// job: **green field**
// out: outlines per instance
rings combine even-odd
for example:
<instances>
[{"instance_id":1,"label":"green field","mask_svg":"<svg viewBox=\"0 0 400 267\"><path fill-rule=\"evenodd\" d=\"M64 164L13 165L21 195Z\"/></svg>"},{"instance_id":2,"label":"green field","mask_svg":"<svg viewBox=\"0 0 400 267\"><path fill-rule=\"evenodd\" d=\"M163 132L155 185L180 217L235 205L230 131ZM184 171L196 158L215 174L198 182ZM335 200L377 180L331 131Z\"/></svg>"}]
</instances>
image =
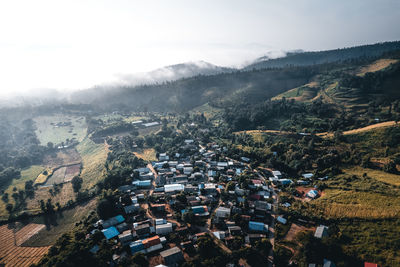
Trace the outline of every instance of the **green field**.
<instances>
[{"instance_id":1,"label":"green field","mask_svg":"<svg viewBox=\"0 0 400 267\"><path fill-rule=\"evenodd\" d=\"M365 169L358 167L344 169L344 173L330 179L324 184L328 187L323 192L321 197L315 200L304 203L299 202L295 203L293 209L303 209L302 213L311 216L316 216L325 219L337 219L348 218L371 219L394 218L400 218L400 190L397 184L400 176L388 174L380 171Z\"/></svg>"},{"instance_id":2,"label":"green field","mask_svg":"<svg viewBox=\"0 0 400 267\"><path fill-rule=\"evenodd\" d=\"M18 179L13 179L11 184L6 188L4 189L6 194L7 192L9 195L9 202L7 203L15 204L14 200L11 196L13 193L13 188L16 187L18 191L19 189L24 190L25 184L25 182L30 180L34 181L39 174L46 168L42 167L44 166L34 165L30 167L21 171L21 177ZM5 209L6 203L3 202L5 201L0 201L0 218L3 219L8 218L8 213Z\"/></svg>"},{"instance_id":3,"label":"green field","mask_svg":"<svg viewBox=\"0 0 400 267\"><path fill-rule=\"evenodd\" d=\"M48 142L52 142L54 144L59 144L62 142L66 142L67 139L71 140L74 139L81 142L87 133L87 127L86 122L84 117L71 116L61 115L55 115L53 116L41 116L34 119L37 128L36 130L36 134L42 145L46 145ZM66 123L69 125L64 125L61 123Z\"/></svg>"},{"instance_id":4,"label":"green field","mask_svg":"<svg viewBox=\"0 0 400 267\"><path fill-rule=\"evenodd\" d=\"M99 181L103 178L105 173L105 169L104 164L107 158L108 150L104 143L98 144L94 143L92 140L87 137L76 147L78 152L82 158L82 170L80 175L83 180L82 188L91 188Z\"/></svg>"},{"instance_id":5,"label":"green field","mask_svg":"<svg viewBox=\"0 0 400 267\"><path fill-rule=\"evenodd\" d=\"M382 266L400 266L400 255L398 252L398 244L399 240L398 235L400 231L400 219L394 220L384 220L339 222L338 226L341 234L343 252L349 255L355 255L363 261L373 262L378 263Z\"/></svg>"}]
</instances>

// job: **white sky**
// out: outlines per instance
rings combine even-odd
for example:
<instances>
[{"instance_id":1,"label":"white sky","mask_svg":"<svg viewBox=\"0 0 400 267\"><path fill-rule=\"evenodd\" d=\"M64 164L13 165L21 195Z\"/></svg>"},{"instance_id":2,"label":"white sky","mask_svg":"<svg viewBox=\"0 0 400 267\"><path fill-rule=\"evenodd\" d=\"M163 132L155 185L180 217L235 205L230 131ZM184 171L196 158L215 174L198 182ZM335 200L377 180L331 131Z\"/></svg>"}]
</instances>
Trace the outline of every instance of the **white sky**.
<instances>
[{"instance_id":1,"label":"white sky","mask_svg":"<svg viewBox=\"0 0 400 267\"><path fill-rule=\"evenodd\" d=\"M167 65L190 61L204 60L217 65L236 66L272 51L299 49L310 50L321 50L400 39L400 0L338 0L334 1L314 0L220 0L164 0L154 1L114 0L104 1L68 0L62 1L46 0L0 0L0 95L11 92L49 88L66 89L80 89L107 82L115 81L118 75L147 71Z\"/></svg>"}]
</instances>

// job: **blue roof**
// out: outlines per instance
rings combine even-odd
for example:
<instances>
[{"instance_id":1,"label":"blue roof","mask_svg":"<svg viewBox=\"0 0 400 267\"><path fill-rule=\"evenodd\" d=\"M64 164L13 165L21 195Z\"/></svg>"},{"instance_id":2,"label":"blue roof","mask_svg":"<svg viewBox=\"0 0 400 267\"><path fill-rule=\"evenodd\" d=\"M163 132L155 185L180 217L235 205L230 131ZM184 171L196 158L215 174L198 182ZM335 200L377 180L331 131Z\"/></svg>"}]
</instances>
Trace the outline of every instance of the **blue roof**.
<instances>
[{"instance_id":1,"label":"blue roof","mask_svg":"<svg viewBox=\"0 0 400 267\"><path fill-rule=\"evenodd\" d=\"M119 235L119 233L117 229L113 226L102 230L102 232L107 240L108 240Z\"/></svg>"},{"instance_id":2,"label":"blue roof","mask_svg":"<svg viewBox=\"0 0 400 267\"><path fill-rule=\"evenodd\" d=\"M151 186L151 180L144 180L142 181L135 181L131 183L134 185L135 185L139 187L144 187Z\"/></svg>"},{"instance_id":3,"label":"blue roof","mask_svg":"<svg viewBox=\"0 0 400 267\"><path fill-rule=\"evenodd\" d=\"M251 221L249 221L249 229L255 231L264 231L266 230L265 227L264 223L257 222Z\"/></svg>"},{"instance_id":4,"label":"blue roof","mask_svg":"<svg viewBox=\"0 0 400 267\"><path fill-rule=\"evenodd\" d=\"M144 246L141 240L137 240L139 241L132 242L130 245L130 247L132 254L134 254L142 250L144 250Z\"/></svg>"},{"instance_id":5,"label":"blue roof","mask_svg":"<svg viewBox=\"0 0 400 267\"><path fill-rule=\"evenodd\" d=\"M116 217L115 215L115 219L119 222L117 223L121 223L125 221L124 217L122 215L118 215Z\"/></svg>"}]
</instances>

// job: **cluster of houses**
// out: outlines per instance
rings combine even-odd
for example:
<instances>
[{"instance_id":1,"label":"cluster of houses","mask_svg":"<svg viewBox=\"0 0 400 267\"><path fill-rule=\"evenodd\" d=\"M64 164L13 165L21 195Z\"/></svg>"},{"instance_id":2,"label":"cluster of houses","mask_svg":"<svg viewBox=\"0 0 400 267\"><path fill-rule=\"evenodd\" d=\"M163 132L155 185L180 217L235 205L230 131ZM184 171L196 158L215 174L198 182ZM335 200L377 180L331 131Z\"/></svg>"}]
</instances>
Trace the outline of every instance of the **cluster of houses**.
<instances>
[{"instance_id":1,"label":"cluster of houses","mask_svg":"<svg viewBox=\"0 0 400 267\"><path fill-rule=\"evenodd\" d=\"M154 258L161 259L158 266L179 266L188 256L188 250L195 248L199 237L207 234L211 236L218 245L233 249L238 240L244 245L250 246L261 240L270 238L272 232L271 225L274 225L273 205L276 201L273 197L276 186L291 185L293 181L284 177L281 172L271 169L272 176L266 179L260 173L252 171L249 165L250 159L245 157L235 160L220 155L226 149L215 144L209 144L205 147L198 145L195 140L188 139L183 142L186 154L178 154L158 153L158 159L149 166L136 169L132 175L135 179L131 184L119 187L119 191L129 195L130 201L121 201L124 213L104 221L97 222L95 231L101 231L105 239L112 240L117 244L126 249L114 254L112 261L117 264L119 260L129 254L133 255L139 252L145 254L148 259ZM315 232L315 238L322 238L328 235L328 227L320 225ZM318 197L319 191L312 189L307 192L306 196L312 199ZM186 213L192 213L195 218L195 222L185 223L184 217ZM287 224L287 219L282 216L276 216L276 223ZM309 181L313 178L313 174L304 174L300 181ZM246 176L246 183L240 182L242 174ZM323 266L334 266L332 262L326 261ZM203 225L196 225L196 221L203 221ZM96 253L98 248L94 247L91 252ZM291 203L284 203L283 206L289 207Z\"/></svg>"},{"instance_id":2,"label":"cluster of houses","mask_svg":"<svg viewBox=\"0 0 400 267\"><path fill-rule=\"evenodd\" d=\"M120 199L120 203L123 207L123 213L106 220L100 220L95 224L96 228L92 233L100 231L105 238L125 248L122 252L115 252L112 260L116 265L119 260L130 254L141 252L149 258L154 257L163 259L158 263L167 266L178 266L185 258L185 251L196 246L197 239L205 234L222 241L229 247L236 236L242 236L245 243L252 244L256 241L268 237L272 206L270 201L272 190L261 177L252 179L249 185L243 186L238 183L236 178L244 172L250 172L248 165L249 159L234 160L216 155L224 149L215 144L209 144L205 147L201 147L193 140L185 140L182 145L189 151L185 155L160 153L156 162L149 166L136 169L133 174L134 180L131 184L119 187L119 191L129 197L129 201ZM182 219L187 212L193 213L194 217L213 222L202 228L197 228L183 222ZM171 234L177 235L181 241L180 245L168 239ZM227 183L234 183L234 188L227 189ZM185 195L185 201L184 205L178 195ZM99 249L95 247L91 250L94 254ZM178 210L171 207L183 207ZM225 196L223 200L221 195Z\"/></svg>"}]
</instances>

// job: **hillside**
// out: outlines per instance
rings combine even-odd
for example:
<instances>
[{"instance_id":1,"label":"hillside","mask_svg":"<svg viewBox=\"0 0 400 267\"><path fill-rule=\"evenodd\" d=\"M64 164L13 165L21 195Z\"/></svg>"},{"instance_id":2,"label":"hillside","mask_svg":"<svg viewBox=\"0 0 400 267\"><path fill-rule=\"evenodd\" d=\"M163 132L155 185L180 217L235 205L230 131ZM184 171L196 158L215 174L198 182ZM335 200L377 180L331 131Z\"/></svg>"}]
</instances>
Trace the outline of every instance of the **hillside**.
<instances>
[{"instance_id":1,"label":"hillside","mask_svg":"<svg viewBox=\"0 0 400 267\"><path fill-rule=\"evenodd\" d=\"M347 60L363 57L373 58L374 57L378 57L387 52L400 49L400 44L399 40L394 42L387 42L369 45L358 46L354 47L331 50L310 52L289 52L285 57L274 59L268 59L260 58L254 63L249 65L244 69L280 68L290 66L305 66L328 63Z\"/></svg>"},{"instance_id":2,"label":"hillside","mask_svg":"<svg viewBox=\"0 0 400 267\"><path fill-rule=\"evenodd\" d=\"M257 66L249 66L241 70L224 69L204 62L200 64L179 64L157 70L152 74L162 78L163 83L150 83L146 85L130 86L103 86L77 92L71 96L70 101L75 104L91 104L93 108L100 111L106 110L139 111L137 110L185 112L208 103L212 106L222 108L244 103L258 104L270 99L277 100L283 98L312 102L319 99L323 102L332 104L338 110L350 108L364 112L370 102L384 98L397 99L399 95L397 88L399 74L398 60L399 56L395 49L400 49L400 42L389 42L377 44L336 50L290 54L283 58L259 62ZM165 81L167 76L171 77L185 77L174 81ZM186 76L196 74L200 74L191 78ZM277 66L271 63L281 61Z\"/></svg>"}]
</instances>

